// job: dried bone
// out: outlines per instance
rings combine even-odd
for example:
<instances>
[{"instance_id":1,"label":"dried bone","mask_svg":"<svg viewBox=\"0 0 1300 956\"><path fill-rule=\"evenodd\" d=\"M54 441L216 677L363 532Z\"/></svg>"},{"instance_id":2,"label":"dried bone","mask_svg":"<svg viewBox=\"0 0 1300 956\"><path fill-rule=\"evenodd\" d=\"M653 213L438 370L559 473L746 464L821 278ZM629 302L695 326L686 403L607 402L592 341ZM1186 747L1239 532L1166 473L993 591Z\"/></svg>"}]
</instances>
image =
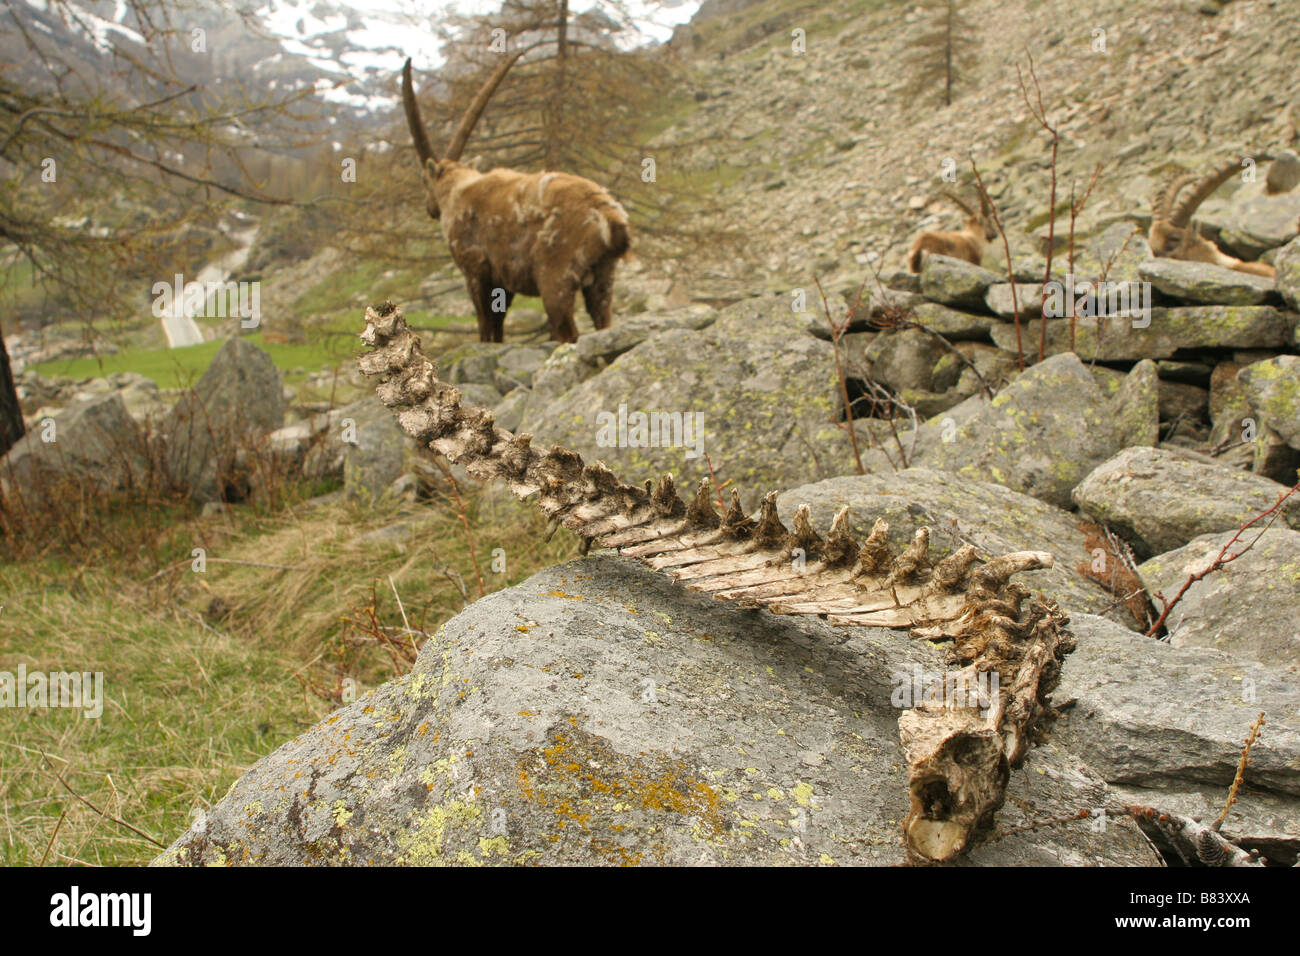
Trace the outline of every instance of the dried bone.
<instances>
[{"instance_id":1,"label":"dried bone","mask_svg":"<svg viewBox=\"0 0 1300 956\"><path fill-rule=\"evenodd\" d=\"M1009 579L1018 572L1052 566L1050 553L1017 551L978 565L974 549L967 547L936 563L931 560L928 529L920 528L903 554L894 556L887 545L888 525L881 519L860 548L849 530L848 508L839 512L826 539L812 528L806 506L796 512L793 530L781 524L774 491L762 497L757 521L747 516L735 491L725 516L716 513L707 482L700 482L689 505L678 496L671 474L643 487L625 484L601 463L587 465L576 452L557 446L544 453L533 448L530 434L514 435L496 426L489 411L461 404L459 390L442 383L395 305L367 308L363 342L373 350L360 358L361 371L379 380L376 391L407 433L481 480L501 480L520 499L536 495L539 507L556 523L666 573L691 590L783 614L818 615L838 626L875 626L904 629L919 638L950 642L949 661L961 666L948 677L955 684L997 671L999 695L986 714L976 706L925 703L903 714L899 726L910 769L911 811L903 825L906 846L920 860L943 861L964 852L990 825L1002 802L1010 770L1022 761L1030 741L1053 715L1047 696L1057 683L1061 660L1074 647L1063 616L1052 601L1032 596Z\"/></svg>"}]
</instances>

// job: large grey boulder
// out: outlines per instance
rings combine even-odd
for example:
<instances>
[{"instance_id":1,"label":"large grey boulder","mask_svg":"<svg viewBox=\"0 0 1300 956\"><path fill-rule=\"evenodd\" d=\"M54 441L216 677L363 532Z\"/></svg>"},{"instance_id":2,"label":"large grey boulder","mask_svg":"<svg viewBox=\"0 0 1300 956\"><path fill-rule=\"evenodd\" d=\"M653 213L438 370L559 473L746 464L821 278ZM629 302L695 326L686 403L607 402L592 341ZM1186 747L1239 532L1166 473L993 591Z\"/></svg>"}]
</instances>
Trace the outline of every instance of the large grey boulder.
<instances>
[{"instance_id":1,"label":"large grey boulder","mask_svg":"<svg viewBox=\"0 0 1300 956\"><path fill-rule=\"evenodd\" d=\"M927 254L923 259L921 275L921 291L926 298L934 302L947 305L983 308L985 295L990 286L1000 281L1000 277L991 271L965 261L942 255Z\"/></svg>"},{"instance_id":2,"label":"large grey boulder","mask_svg":"<svg viewBox=\"0 0 1300 956\"><path fill-rule=\"evenodd\" d=\"M373 394L339 410L338 423L324 438L326 443L339 442L342 446L344 487L350 494L371 499L381 496L403 472L406 459L406 438L391 411Z\"/></svg>"},{"instance_id":3,"label":"large grey boulder","mask_svg":"<svg viewBox=\"0 0 1300 956\"><path fill-rule=\"evenodd\" d=\"M656 333L600 372L545 404L530 400L519 425L540 448L558 443L581 453L588 460L602 460L628 482L672 471L681 488L709 474L708 455L720 480L732 479L751 495L850 470L853 461L836 422L843 404L831 344L803 333L803 317L790 311L788 296L746 300L719 312L716 322L703 330L673 329Z\"/></svg>"},{"instance_id":4,"label":"large grey boulder","mask_svg":"<svg viewBox=\"0 0 1300 956\"><path fill-rule=\"evenodd\" d=\"M1300 357L1292 355L1280 355L1274 358L1248 365L1238 372L1238 378L1249 404L1258 413L1263 424L1274 430L1292 447L1300 450Z\"/></svg>"},{"instance_id":5,"label":"large grey boulder","mask_svg":"<svg viewBox=\"0 0 1300 956\"><path fill-rule=\"evenodd\" d=\"M1121 383L1112 401L1118 442L1121 447L1138 446L1154 446L1159 442L1161 412L1160 403L1161 385L1156 364L1147 358L1137 363Z\"/></svg>"},{"instance_id":6,"label":"large grey boulder","mask_svg":"<svg viewBox=\"0 0 1300 956\"><path fill-rule=\"evenodd\" d=\"M530 865L893 865L905 862L898 824L907 811L906 764L899 745L894 690L915 671L937 667L937 650L893 630L833 628L823 622L746 611L689 593L630 559L599 555L553 568L469 606L426 643L411 673L380 687L263 758L159 857L158 864L367 865L373 864ZM1104 834L1083 825L1018 832L973 850L965 864L1150 865L1158 861L1132 826L1110 826ZM1009 828L1106 804L1106 788L1075 756L1049 743L1012 774L1000 823Z\"/></svg>"},{"instance_id":7,"label":"large grey boulder","mask_svg":"<svg viewBox=\"0 0 1300 956\"><path fill-rule=\"evenodd\" d=\"M1273 195L1258 195L1233 204L1219 220L1219 245L1235 254L1254 259L1268 250L1282 245L1297 235L1297 222L1300 218L1300 191Z\"/></svg>"},{"instance_id":8,"label":"large grey boulder","mask_svg":"<svg viewBox=\"0 0 1300 956\"><path fill-rule=\"evenodd\" d=\"M870 379L885 385L896 392L911 388L926 390L932 389L934 381L933 371L936 364L948 351L941 341L919 329L908 328L894 331L883 332L873 338L862 354Z\"/></svg>"},{"instance_id":9,"label":"large grey boulder","mask_svg":"<svg viewBox=\"0 0 1300 956\"><path fill-rule=\"evenodd\" d=\"M1029 589L1040 589L1054 598L1067 610L1110 614L1130 628L1138 625L1099 580L1109 581L1108 573L1092 571L1098 543L1095 528L1075 514L1000 485L917 466L896 472L843 476L783 491L776 500L781 515L792 516L800 505L808 505L813 526L824 534L838 508L850 505L854 531L863 540L878 517L890 522L890 546L901 553L918 524L930 527L932 554L944 557L966 543L973 543L985 553L999 554L1022 550L1047 551L1055 556L1054 567L1022 574L1017 578Z\"/></svg>"},{"instance_id":10,"label":"large grey boulder","mask_svg":"<svg viewBox=\"0 0 1300 956\"><path fill-rule=\"evenodd\" d=\"M435 358L440 379L451 384L473 384L495 386L495 377L498 363L503 353L513 347L502 343L468 342Z\"/></svg>"},{"instance_id":11,"label":"large grey boulder","mask_svg":"<svg viewBox=\"0 0 1300 956\"><path fill-rule=\"evenodd\" d=\"M239 453L267 433L277 430L284 424L285 404L281 375L268 354L237 335L227 341L193 389L182 396L164 422L163 431L167 438L167 462L171 478L196 501L219 500L241 481L236 463Z\"/></svg>"},{"instance_id":12,"label":"large grey boulder","mask_svg":"<svg viewBox=\"0 0 1300 956\"><path fill-rule=\"evenodd\" d=\"M35 504L46 494L56 494L86 486L112 491L139 480L145 474L147 453L141 430L129 413L120 395L113 392L73 403L58 412L36 422L0 461L0 481L8 494L17 494L22 500Z\"/></svg>"},{"instance_id":13,"label":"large grey boulder","mask_svg":"<svg viewBox=\"0 0 1300 956\"><path fill-rule=\"evenodd\" d=\"M1287 243L1277 254L1274 263L1277 271L1276 280L1277 287L1287 305L1293 310L1300 311L1300 236ZM1300 326L1297 326L1295 344L1300 345Z\"/></svg>"},{"instance_id":14,"label":"large grey boulder","mask_svg":"<svg viewBox=\"0 0 1300 956\"><path fill-rule=\"evenodd\" d=\"M1256 427L1252 471L1290 486L1295 483L1300 465L1300 357L1282 355L1246 366L1238 372L1238 380Z\"/></svg>"},{"instance_id":15,"label":"large grey boulder","mask_svg":"<svg viewBox=\"0 0 1300 956\"><path fill-rule=\"evenodd\" d=\"M1300 183L1300 155L1291 150L1282 150L1270 164L1266 176L1267 194L1274 195L1290 192Z\"/></svg>"},{"instance_id":16,"label":"large grey boulder","mask_svg":"<svg viewBox=\"0 0 1300 956\"><path fill-rule=\"evenodd\" d=\"M557 347L538 370L534 373L531 385L531 395L541 408L573 387L598 373L601 369L596 362L583 359L579 353L576 343L566 343Z\"/></svg>"},{"instance_id":17,"label":"large grey boulder","mask_svg":"<svg viewBox=\"0 0 1300 956\"><path fill-rule=\"evenodd\" d=\"M1242 555L1193 583L1173 609L1166 623L1174 647L1210 647L1272 665L1300 666L1300 532L1276 525L1266 530L1248 529L1228 550L1227 555ZM1161 592L1171 601L1188 578L1207 569L1231 541L1236 531L1198 537L1182 547L1145 561L1138 569L1148 593Z\"/></svg>"},{"instance_id":18,"label":"large grey boulder","mask_svg":"<svg viewBox=\"0 0 1300 956\"><path fill-rule=\"evenodd\" d=\"M694 304L683 308L656 314L647 314L615 320L609 328L581 335L577 342L577 354L583 361L595 363L601 360L609 361L629 350L659 332L672 329L703 329L716 321L717 311L701 304Z\"/></svg>"},{"instance_id":19,"label":"large grey boulder","mask_svg":"<svg viewBox=\"0 0 1300 956\"><path fill-rule=\"evenodd\" d=\"M534 375L544 364L551 353L548 348L529 346L513 346L502 352L498 358L493 374L492 383L500 394L505 394L519 386L530 386Z\"/></svg>"},{"instance_id":20,"label":"large grey boulder","mask_svg":"<svg viewBox=\"0 0 1300 956\"><path fill-rule=\"evenodd\" d=\"M1069 507L1071 489L1094 467L1118 450L1118 433L1111 412L1111 404L1077 356L1066 352L1033 366L1000 391L991 402L979 394L921 427L913 464L953 472L971 480L992 481L1062 507Z\"/></svg>"},{"instance_id":21,"label":"large grey boulder","mask_svg":"<svg viewBox=\"0 0 1300 956\"><path fill-rule=\"evenodd\" d=\"M1054 733L1054 740L1104 776L1107 781L1178 793L1205 783L1221 788L1220 808L1234 777L1243 740L1261 710L1269 713L1265 731L1253 749L1243 794L1261 788L1282 797L1293 822L1300 810L1300 689L1290 671L1201 648L1181 648L1128 631L1107 620L1087 615L1072 615L1071 626L1077 647L1063 664L1061 681L1052 699L1057 706L1068 706Z\"/></svg>"},{"instance_id":22,"label":"large grey boulder","mask_svg":"<svg viewBox=\"0 0 1300 956\"><path fill-rule=\"evenodd\" d=\"M1275 282L1269 278L1236 271L1212 264L1163 258L1153 258L1141 264L1139 271L1140 277L1168 296L1191 303L1233 305L1260 305L1265 303L1275 294Z\"/></svg>"},{"instance_id":23,"label":"large grey boulder","mask_svg":"<svg viewBox=\"0 0 1300 956\"><path fill-rule=\"evenodd\" d=\"M1138 271L1142 263L1152 257L1151 249L1144 230L1131 220L1127 218L1109 224L1094 237L1088 238L1076 252L1075 277L1098 277L1104 274L1109 282L1131 282L1139 280Z\"/></svg>"},{"instance_id":24,"label":"large grey boulder","mask_svg":"<svg viewBox=\"0 0 1300 956\"><path fill-rule=\"evenodd\" d=\"M996 315L1007 320L1013 320L1018 313L1022 319L1041 316L1043 303L1043 285L1040 274L1037 282L1025 283L1017 282L1015 287L1014 304L1011 283L1003 282L990 286L985 295L985 305Z\"/></svg>"},{"instance_id":25,"label":"large grey boulder","mask_svg":"<svg viewBox=\"0 0 1300 956\"><path fill-rule=\"evenodd\" d=\"M1294 318L1272 306L1191 306L1174 308L1152 307L1149 314L1075 318L1075 350L1083 361L1110 361L1169 358L1181 350L1209 348L1254 349L1287 347L1292 341ZM1070 320L1048 320L1046 354L1052 355L1070 351ZM1015 331L1011 325L1003 324L991 330L995 344L1012 353L1016 352ZM1037 354L1038 324L1034 322L1031 341L1025 341L1026 354Z\"/></svg>"},{"instance_id":26,"label":"large grey boulder","mask_svg":"<svg viewBox=\"0 0 1300 956\"><path fill-rule=\"evenodd\" d=\"M1140 558L1176 549L1201 534L1236 529L1245 521L1271 507L1285 488L1272 480L1161 448L1129 447L1097 467L1073 490L1073 500L1083 513L1126 538ZM1289 500L1283 520L1300 527L1300 499Z\"/></svg>"},{"instance_id":27,"label":"large grey boulder","mask_svg":"<svg viewBox=\"0 0 1300 956\"><path fill-rule=\"evenodd\" d=\"M819 299L815 307L803 312L805 333L828 341L832 339L832 324L841 334L875 331L888 316L898 314L931 304L920 293L893 288L871 288L869 283L865 285L859 282L840 290L840 296L828 293L829 310L822 310ZM909 275L919 289L919 276ZM843 304L837 307L837 300L842 300Z\"/></svg>"},{"instance_id":28,"label":"large grey boulder","mask_svg":"<svg viewBox=\"0 0 1300 956\"><path fill-rule=\"evenodd\" d=\"M986 342L991 340L991 329L1000 322L993 317L957 310L938 303L922 301L911 308L914 321L953 341L969 340Z\"/></svg>"}]
</instances>

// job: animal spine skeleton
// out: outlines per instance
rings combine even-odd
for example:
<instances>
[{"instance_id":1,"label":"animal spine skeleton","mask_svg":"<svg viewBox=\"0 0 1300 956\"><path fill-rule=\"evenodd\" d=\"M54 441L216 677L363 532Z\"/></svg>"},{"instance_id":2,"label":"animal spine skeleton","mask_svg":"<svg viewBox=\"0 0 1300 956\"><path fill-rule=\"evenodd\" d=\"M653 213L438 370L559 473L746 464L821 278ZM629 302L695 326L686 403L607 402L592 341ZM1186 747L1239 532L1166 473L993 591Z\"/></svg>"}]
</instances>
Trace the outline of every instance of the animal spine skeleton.
<instances>
[{"instance_id":1,"label":"animal spine skeleton","mask_svg":"<svg viewBox=\"0 0 1300 956\"><path fill-rule=\"evenodd\" d=\"M377 393L407 434L481 480L500 480L519 499L537 495L537 505L555 522L645 564L718 599L786 614L825 616L833 625L900 628L921 639L952 641L948 656L959 668L948 675L954 686L976 686L977 675L998 672L998 697L989 711L924 703L900 716L900 733L909 764L910 812L903 824L907 849L921 860L949 860L991 826L1011 770L1023 760L1031 738L1054 713L1047 699L1073 642L1055 603L1032 596L1010 578L1017 572L1051 566L1050 553L1017 551L980 564L974 548L968 545L936 563L930 558L928 529L920 528L903 554L890 553L887 524L880 519L865 542L854 540L847 506L836 515L825 538L811 527L808 507L800 506L788 530L777 515L775 491L763 496L757 520L748 516L733 489L730 508L720 516L712 505L709 480L701 481L689 503L678 497L670 474L642 487L625 484L599 462L586 464L576 452L557 446L544 453L532 448L530 434L513 435L496 426L491 411L461 404L460 390L439 380L400 311L388 303L367 310L362 341L373 350L360 358L361 371L378 380Z\"/></svg>"},{"instance_id":2,"label":"animal spine skeleton","mask_svg":"<svg viewBox=\"0 0 1300 956\"><path fill-rule=\"evenodd\" d=\"M967 215L963 230L950 232L936 231L924 232L917 236L910 249L908 257L909 268L914 273L920 273L924 253L940 254L964 260L976 265L980 264L986 244L998 236L987 201L981 193L979 212L954 193L945 193L946 197L962 209Z\"/></svg>"},{"instance_id":3,"label":"animal spine skeleton","mask_svg":"<svg viewBox=\"0 0 1300 956\"><path fill-rule=\"evenodd\" d=\"M1237 158L1225 160L1204 176L1189 172L1168 181L1156 195L1148 238L1153 255L1216 265L1239 272L1274 278L1277 270L1265 263L1243 261L1222 252L1216 244L1200 235L1199 225L1191 222L1192 215L1211 194L1243 167ZM1185 188L1186 194L1179 198Z\"/></svg>"},{"instance_id":4,"label":"animal spine skeleton","mask_svg":"<svg viewBox=\"0 0 1300 956\"><path fill-rule=\"evenodd\" d=\"M585 178L556 172L526 174L504 168L482 173L459 160L467 141L492 94L523 50L505 57L484 83L461 119L442 158L434 154L415 99L409 59L403 68L402 91L406 117L421 165L428 214L440 222L454 261L464 276L475 309L481 341L502 342L506 311L515 294L541 296L553 339L570 343L578 338L573 319L574 297L580 289L589 315L598 330L611 324L614 269L631 244L626 212L604 188Z\"/></svg>"}]
</instances>

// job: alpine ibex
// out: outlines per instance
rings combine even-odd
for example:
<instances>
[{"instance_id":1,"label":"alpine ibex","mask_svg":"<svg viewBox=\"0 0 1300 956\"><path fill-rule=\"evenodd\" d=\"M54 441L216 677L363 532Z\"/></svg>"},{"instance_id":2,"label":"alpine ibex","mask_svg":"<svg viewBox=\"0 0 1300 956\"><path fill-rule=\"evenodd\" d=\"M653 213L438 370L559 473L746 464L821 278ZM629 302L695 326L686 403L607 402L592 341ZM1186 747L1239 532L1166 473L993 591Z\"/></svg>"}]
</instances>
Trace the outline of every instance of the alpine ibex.
<instances>
[{"instance_id":1,"label":"alpine ibex","mask_svg":"<svg viewBox=\"0 0 1300 956\"><path fill-rule=\"evenodd\" d=\"M940 254L964 260L979 266L987 242L996 238L998 234L986 199L981 194L979 213L956 194L947 193L943 194L968 215L963 230L951 232L935 231L921 233L913 242L908 257L909 268L914 273L920 273L924 253Z\"/></svg>"},{"instance_id":2,"label":"alpine ibex","mask_svg":"<svg viewBox=\"0 0 1300 956\"><path fill-rule=\"evenodd\" d=\"M1232 270L1271 278L1276 275L1276 270L1266 263L1243 261L1222 252L1215 243L1201 236L1198 225L1191 222L1191 218L1200 205L1220 186L1242 168L1241 162L1235 158L1225 160L1207 174L1186 173L1166 182L1156 195L1148 238L1153 255L1216 265ZM1186 194L1179 198L1185 188Z\"/></svg>"},{"instance_id":3,"label":"alpine ibex","mask_svg":"<svg viewBox=\"0 0 1300 956\"><path fill-rule=\"evenodd\" d=\"M626 212L603 187L587 179L558 172L525 173L499 168L483 173L458 160L487 102L523 51L508 55L489 75L458 124L441 159L434 154L415 99L409 58L403 68L402 91L406 117L421 165L428 214L440 222L453 259L464 276L476 313L481 341L503 342L505 312L516 294L542 297L552 338L571 343L578 338L573 318L575 294L581 289L588 313L598 330L610 326L614 269L631 244Z\"/></svg>"}]
</instances>

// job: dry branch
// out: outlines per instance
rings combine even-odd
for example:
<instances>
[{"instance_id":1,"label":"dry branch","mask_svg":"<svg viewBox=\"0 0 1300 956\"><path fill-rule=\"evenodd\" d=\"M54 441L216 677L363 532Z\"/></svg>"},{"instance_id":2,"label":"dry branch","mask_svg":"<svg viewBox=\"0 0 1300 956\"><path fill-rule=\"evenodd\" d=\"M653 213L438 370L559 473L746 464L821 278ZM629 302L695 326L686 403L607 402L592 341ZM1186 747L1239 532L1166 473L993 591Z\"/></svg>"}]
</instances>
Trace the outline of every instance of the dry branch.
<instances>
[{"instance_id":1,"label":"dry branch","mask_svg":"<svg viewBox=\"0 0 1300 956\"><path fill-rule=\"evenodd\" d=\"M1249 761L1250 753L1259 736L1265 721L1265 713L1261 712L1249 731L1240 753L1240 758L1235 775L1222 811L1212 827L1216 833L1220 831L1232 807L1237 801L1237 795L1244 780L1245 769Z\"/></svg>"},{"instance_id":2,"label":"dry branch","mask_svg":"<svg viewBox=\"0 0 1300 956\"><path fill-rule=\"evenodd\" d=\"M1164 608L1158 618L1146 633L1148 637L1156 636L1165 623L1170 613L1193 585L1213 573L1219 571L1248 552L1269 529L1281 514L1281 508L1285 501L1300 489L1300 482L1280 495L1273 506L1242 524L1239 530L1226 542L1217 555L1204 569L1190 574L1172 600L1165 601L1163 594L1157 592L1156 597L1164 603ZM1266 517L1267 522L1260 532L1239 551L1229 554L1230 548L1239 541L1244 532Z\"/></svg>"}]
</instances>

